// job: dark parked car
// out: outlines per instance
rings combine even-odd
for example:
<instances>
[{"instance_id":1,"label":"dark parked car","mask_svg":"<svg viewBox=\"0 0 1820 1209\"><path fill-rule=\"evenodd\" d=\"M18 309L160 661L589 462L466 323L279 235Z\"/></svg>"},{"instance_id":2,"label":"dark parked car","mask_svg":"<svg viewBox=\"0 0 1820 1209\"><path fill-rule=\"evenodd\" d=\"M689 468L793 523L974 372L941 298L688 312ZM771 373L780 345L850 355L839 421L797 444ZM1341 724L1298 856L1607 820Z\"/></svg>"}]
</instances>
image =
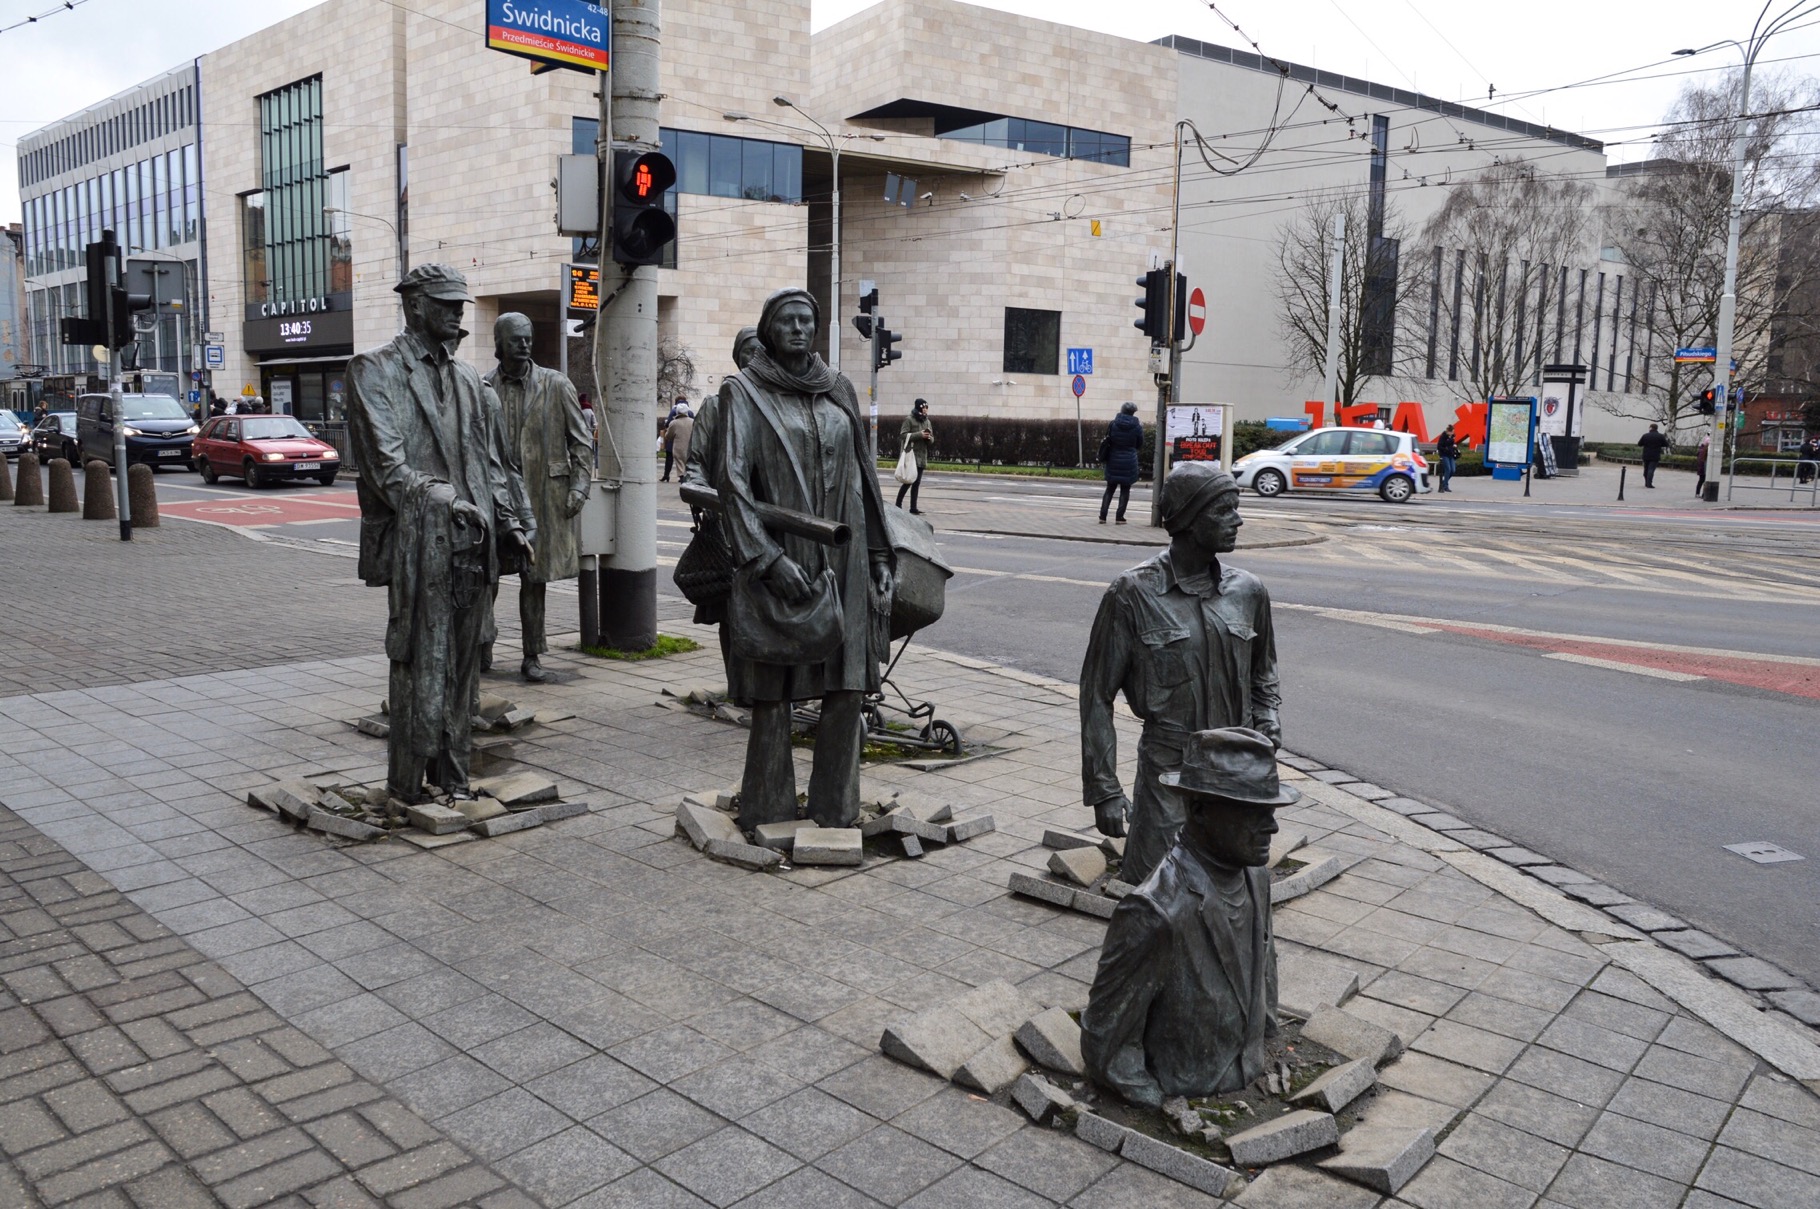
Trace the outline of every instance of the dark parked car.
<instances>
[{"instance_id":1,"label":"dark parked car","mask_svg":"<svg viewBox=\"0 0 1820 1209\"><path fill-rule=\"evenodd\" d=\"M198 430L188 410L176 399L166 395L130 393L123 395L121 404L128 465L136 463L184 468L190 463L192 440ZM110 395L90 394L79 397L77 407L77 442L84 458L101 460L112 465L114 457L114 423Z\"/></svg>"},{"instance_id":2,"label":"dark parked car","mask_svg":"<svg viewBox=\"0 0 1820 1209\"><path fill-rule=\"evenodd\" d=\"M194 466L206 482L213 483L221 476L241 477L249 487L260 488L284 479L313 478L326 487L335 481L341 463L334 446L311 435L299 421L289 415L235 415L208 418L195 442Z\"/></svg>"},{"instance_id":3,"label":"dark parked car","mask_svg":"<svg viewBox=\"0 0 1820 1209\"><path fill-rule=\"evenodd\" d=\"M0 454L9 460L14 459L31 443L30 432L16 417L12 411L0 409Z\"/></svg>"},{"instance_id":4,"label":"dark parked car","mask_svg":"<svg viewBox=\"0 0 1820 1209\"><path fill-rule=\"evenodd\" d=\"M75 466L81 465L77 436L76 412L71 411L49 412L32 431L31 445L42 464L56 458L65 458Z\"/></svg>"}]
</instances>

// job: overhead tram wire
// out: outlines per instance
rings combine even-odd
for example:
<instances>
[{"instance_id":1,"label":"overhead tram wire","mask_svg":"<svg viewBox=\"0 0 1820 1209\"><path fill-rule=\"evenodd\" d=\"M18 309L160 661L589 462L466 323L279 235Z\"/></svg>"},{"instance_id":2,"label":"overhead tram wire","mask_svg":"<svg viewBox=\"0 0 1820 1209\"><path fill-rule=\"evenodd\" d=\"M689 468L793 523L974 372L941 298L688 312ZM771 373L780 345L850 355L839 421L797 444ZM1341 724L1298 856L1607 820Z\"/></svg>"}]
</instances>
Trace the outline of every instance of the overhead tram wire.
<instances>
[{"instance_id":1,"label":"overhead tram wire","mask_svg":"<svg viewBox=\"0 0 1820 1209\"><path fill-rule=\"evenodd\" d=\"M64 1L34 16L29 16L4 27L0 27L0 34L4 34L39 22L49 17L72 10L90 1L88 0L62 0Z\"/></svg>"}]
</instances>

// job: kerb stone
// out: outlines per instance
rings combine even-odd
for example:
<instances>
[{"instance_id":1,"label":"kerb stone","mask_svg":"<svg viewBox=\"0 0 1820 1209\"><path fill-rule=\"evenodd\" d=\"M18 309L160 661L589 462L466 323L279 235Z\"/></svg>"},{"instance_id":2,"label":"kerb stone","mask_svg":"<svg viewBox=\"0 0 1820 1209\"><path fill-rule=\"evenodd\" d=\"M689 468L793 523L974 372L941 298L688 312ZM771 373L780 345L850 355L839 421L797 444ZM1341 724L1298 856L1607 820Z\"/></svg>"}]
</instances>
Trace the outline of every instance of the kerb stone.
<instances>
[{"instance_id":1,"label":"kerb stone","mask_svg":"<svg viewBox=\"0 0 1820 1209\"><path fill-rule=\"evenodd\" d=\"M1029 1070L1030 1064L1018 1050L1010 1035L993 1040L956 1069L953 1081L991 1095L1013 1084Z\"/></svg>"},{"instance_id":2,"label":"kerb stone","mask_svg":"<svg viewBox=\"0 0 1820 1209\"><path fill-rule=\"evenodd\" d=\"M701 850L711 858L755 871L769 870L781 864L782 858L780 854L772 850L745 843L741 840L735 841L716 838L708 841Z\"/></svg>"},{"instance_id":3,"label":"kerb stone","mask_svg":"<svg viewBox=\"0 0 1820 1209\"><path fill-rule=\"evenodd\" d=\"M557 801L540 805L525 813L534 814L547 823L591 813L591 807L584 801Z\"/></svg>"},{"instance_id":4,"label":"kerb stone","mask_svg":"<svg viewBox=\"0 0 1820 1209\"><path fill-rule=\"evenodd\" d=\"M460 812L433 802L406 806L406 813L413 826L431 835L445 835L465 830L470 824L470 820Z\"/></svg>"},{"instance_id":5,"label":"kerb stone","mask_svg":"<svg viewBox=\"0 0 1820 1209\"><path fill-rule=\"evenodd\" d=\"M354 725L356 730L361 734L380 739L385 739L389 738L390 725L387 719L379 715L372 715L359 718Z\"/></svg>"},{"instance_id":6,"label":"kerb stone","mask_svg":"<svg viewBox=\"0 0 1820 1209\"><path fill-rule=\"evenodd\" d=\"M710 840L745 845L745 838L734 819L718 810L685 799L676 809L677 825L698 850L705 850Z\"/></svg>"},{"instance_id":7,"label":"kerb stone","mask_svg":"<svg viewBox=\"0 0 1820 1209\"><path fill-rule=\"evenodd\" d=\"M1685 956L1698 960L1737 955L1737 950L1725 942L1697 929L1652 933L1653 939Z\"/></svg>"},{"instance_id":8,"label":"kerb stone","mask_svg":"<svg viewBox=\"0 0 1820 1209\"><path fill-rule=\"evenodd\" d=\"M1022 1024L1015 1033L1016 1043L1039 1065L1077 1076L1084 1075L1080 1025L1062 1008L1050 1008Z\"/></svg>"},{"instance_id":9,"label":"kerb stone","mask_svg":"<svg viewBox=\"0 0 1820 1209\"><path fill-rule=\"evenodd\" d=\"M925 850L920 839L912 833L900 836L900 842L904 856L913 859L920 858L925 854Z\"/></svg>"},{"instance_id":10,"label":"kerb stone","mask_svg":"<svg viewBox=\"0 0 1820 1209\"><path fill-rule=\"evenodd\" d=\"M1331 1113L1337 1113L1377 1083L1377 1076L1374 1062L1361 1058L1331 1069L1291 1097L1292 1102L1320 1107Z\"/></svg>"},{"instance_id":11,"label":"kerb stone","mask_svg":"<svg viewBox=\"0 0 1820 1209\"><path fill-rule=\"evenodd\" d=\"M1302 896L1337 878L1343 870L1343 862L1336 856L1327 856L1286 877L1273 881L1271 885L1271 901L1273 905L1289 901Z\"/></svg>"},{"instance_id":12,"label":"kerb stone","mask_svg":"<svg viewBox=\"0 0 1820 1209\"><path fill-rule=\"evenodd\" d=\"M1054 852L1049 859L1049 868L1055 875L1080 887L1088 887L1106 874L1108 865L1106 858L1097 846L1063 850Z\"/></svg>"},{"instance_id":13,"label":"kerb stone","mask_svg":"<svg viewBox=\"0 0 1820 1209\"><path fill-rule=\"evenodd\" d=\"M1708 968L1730 982L1747 990L1760 991L1779 991L1795 988L1800 982L1768 962L1752 957L1736 957L1710 960L1705 963Z\"/></svg>"},{"instance_id":14,"label":"kerb stone","mask_svg":"<svg viewBox=\"0 0 1820 1209\"><path fill-rule=\"evenodd\" d=\"M798 865L839 866L857 866L863 863L863 846L861 832L856 828L825 828L810 826L799 829L796 833L792 853L792 860Z\"/></svg>"},{"instance_id":15,"label":"kerb stone","mask_svg":"<svg viewBox=\"0 0 1820 1209\"><path fill-rule=\"evenodd\" d=\"M1075 1104L1073 1098L1047 1080L1035 1075L1025 1074L1019 1078L1012 1088L1012 1098L1037 1124L1048 1124L1052 1118L1073 1108Z\"/></svg>"},{"instance_id":16,"label":"kerb stone","mask_svg":"<svg viewBox=\"0 0 1820 1209\"><path fill-rule=\"evenodd\" d=\"M1403 1041L1395 1032L1338 1008L1321 1008L1309 1017L1301 1032L1304 1037L1349 1058L1367 1060L1377 1067L1403 1053Z\"/></svg>"},{"instance_id":17,"label":"kerb stone","mask_svg":"<svg viewBox=\"0 0 1820 1209\"><path fill-rule=\"evenodd\" d=\"M1385 1195L1395 1195L1435 1154L1436 1148L1433 1134L1429 1130L1361 1125L1342 1136L1340 1154L1316 1161L1318 1167L1357 1182Z\"/></svg>"},{"instance_id":18,"label":"kerb stone","mask_svg":"<svg viewBox=\"0 0 1820 1209\"><path fill-rule=\"evenodd\" d=\"M1820 1028L1820 993L1804 989L1772 992L1768 997L1777 1007L1808 1026Z\"/></svg>"},{"instance_id":19,"label":"kerb stone","mask_svg":"<svg viewBox=\"0 0 1820 1209\"><path fill-rule=\"evenodd\" d=\"M1606 909L1608 914L1642 932L1650 933L1688 929L1688 925L1684 920L1640 903L1631 902L1612 905Z\"/></svg>"},{"instance_id":20,"label":"kerb stone","mask_svg":"<svg viewBox=\"0 0 1820 1209\"><path fill-rule=\"evenodd\" d=\"M862 835L867 838L894 833L913 834L911 825L915 822L914 816L906 808L899 806L862 822L860 827Z\"/></svg>"},{"instance_id":21,"label":"kerb stone","mask_svg":"<svg viewBox=\"0 0 1820 1209\"><path fill-rule=\"evenodd\" d=\"M1091 1112L1081 1111L1077 1117L1075 1131L1077 1136L1100 1149L1116 1154L1130 1137L1142 1136L1127 1128Z\"/></svg>"},{"instance_id":22,"label":"kerb stone","mask_svg":"<svg viewBox=\"0 0 1820 1209\"><path fill-rule=\"evenodd\" d=\"M1046 829L1042 840L1043 846L1051 849L1064 850L1098 846L1098 839L1071 832L1054 829Z\"/></svg>"},{"instance_id":23,"label":"kerb stone","mask_svg":"<svg viewBox=\"0 0 1820 1209\"><path fill-rule=\"evenodd\" d=\"M1223 1196L1239 1176L1237 1172L1201 1158L1169 1144L1137 1132L1129 1132L1119 1152L1123 1158L1215 1197Z\"/></svg>"},{"instance_id":24,"label":"kerb stone","mask_svg":"<svg viewBox=\"0 0 1820 1209\"><path fill-rule=\"evenodd\" d=\"M1009 888L1011 893L1071 909L1076 891L1073 887L1048 880L1034 875L1014 872L1010 875Z\"/></svg>"},{"instance_id":25,"label":"kerb stone","mask_svg":"<svg viewBox=\"0 0 1820 1209\"><path fill-rule=\"evenodd\" d=\"M959 843L996 830L996 820L990 815L976 815L958 819L945 823L944 828L947 843Z\"/></svg>"},{"instance_id":26,"label":"kerb stone","mask_svg":"<svg viewBox=\"0 0 1820 1209\"><path fill-rule=\"evenodd\" d=\"M544 822L543 816L533 811L514 813L508 812L492 818L482 820L471 825L470 830L486 838L492 838L541 826Z\"/></svg>"},{"instance_id":27,"label":"kerb stone","mask_svg":"<svg viewBox=\"0 0 1820 1209\"><path fill-rule=\"evenodd\" d=\"M312 829L350 839L365 841L379 838L389 834L384 829L317 808L311 808L306 825Z\"/></svg>"},{"instance_id":28,"label":"kerb stone","mask_svg":"<svg viewBox=\"0 0 1820 1209\"><path fill-rule=\"evenodd\" d=\"M1235 1163L1247 1167L1264 1165L1336 1144L1339 1138L1337 1123L1331 1114L1306 1110L1297 1110L1275 1120L1228 1137L1226 1143Z\"/></svg>"},{"instance_id":29,"label":"kerb stone","mask_svg":"<svg viewBox=\"0 0 1820 1209\"><path fill-rule=\"evenodd\" d=\"M1102 919L1111 919L1118 901L1087 889L1082 889L1075 892L1071 904L1074 910Z\"/></svg>"}]
</instances>

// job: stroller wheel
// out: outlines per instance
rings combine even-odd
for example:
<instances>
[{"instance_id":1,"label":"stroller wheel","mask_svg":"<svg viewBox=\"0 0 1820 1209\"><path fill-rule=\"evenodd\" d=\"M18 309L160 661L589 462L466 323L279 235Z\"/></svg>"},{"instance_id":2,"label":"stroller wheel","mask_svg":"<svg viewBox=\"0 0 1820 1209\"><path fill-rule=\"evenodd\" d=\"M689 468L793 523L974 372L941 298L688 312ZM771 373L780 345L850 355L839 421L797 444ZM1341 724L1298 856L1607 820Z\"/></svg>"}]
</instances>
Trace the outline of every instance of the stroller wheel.
<instances>
[{"instance_id":1,"label":"stroller wheel","mask_svg":"<svg viewBox=\"0 0 1820 1209\"><path fill-rule=\"evenodd\" d=\"M962 747L959 733L952 725L942 719L934 719L925 730L923 736L926 741L938 744L941 751L953 755L961 755Z\"/></svg>"}]
</instances>

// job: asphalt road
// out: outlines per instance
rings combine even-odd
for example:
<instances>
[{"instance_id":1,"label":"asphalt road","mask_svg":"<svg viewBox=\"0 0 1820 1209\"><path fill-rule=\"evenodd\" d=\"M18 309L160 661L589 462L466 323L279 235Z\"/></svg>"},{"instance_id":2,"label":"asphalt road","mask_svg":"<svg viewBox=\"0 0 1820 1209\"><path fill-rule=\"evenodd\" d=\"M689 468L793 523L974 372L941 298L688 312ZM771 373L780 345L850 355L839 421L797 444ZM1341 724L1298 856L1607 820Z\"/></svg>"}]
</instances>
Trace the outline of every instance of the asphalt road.
<instances>
[{"instance_id":1,"label":"asphalt road","mask_svg":"<svg viewBox=\"0 0 1820 1209\"><path fill-rule=\"evenodd\" d=\"M1820 659L1820 516L1709 512L1681 505L1650 512L1611 507L1439 500L1431 496L1401 508L1370 501L1246 497L1247 513L1307 525L1319 544L1242 551L1231 560L1263 577L1275 600L1287 746L1390 788L1447 806L1461 817L1569 864L1820 984ZM943 552L956 569L945 618L916 641L1045 675L1074 679L1103 584L1156 549L1115 543L1121 531L1093 524L1099 488L1093 483L947 477L932 481L923 505L939 528L944 498L1033 496L1061 514L1080 513L1079 541L944 532ZM358 537L351 490L308 483L253 492L228 479L208 488L192 475L159 475L165 511L322 541L351 543ZM674 560L687 540L686 515L667 494L660 514L659 559ZM1803 861L1757 866L1722 845L1767 840L1804 855ZM1131 516L1148 515L1140 490Z\"/></svg>"}]
</instances>

